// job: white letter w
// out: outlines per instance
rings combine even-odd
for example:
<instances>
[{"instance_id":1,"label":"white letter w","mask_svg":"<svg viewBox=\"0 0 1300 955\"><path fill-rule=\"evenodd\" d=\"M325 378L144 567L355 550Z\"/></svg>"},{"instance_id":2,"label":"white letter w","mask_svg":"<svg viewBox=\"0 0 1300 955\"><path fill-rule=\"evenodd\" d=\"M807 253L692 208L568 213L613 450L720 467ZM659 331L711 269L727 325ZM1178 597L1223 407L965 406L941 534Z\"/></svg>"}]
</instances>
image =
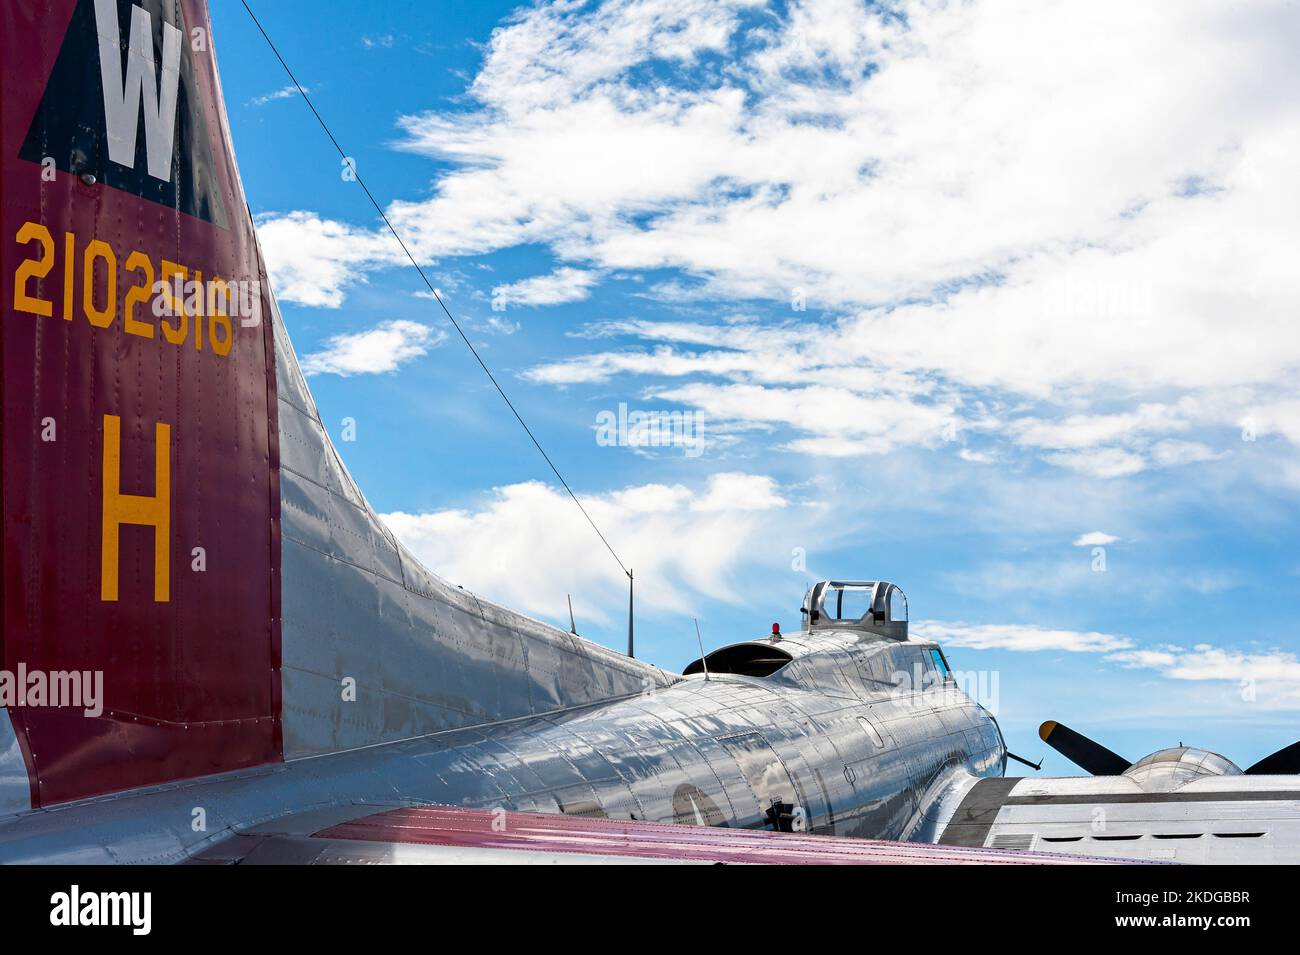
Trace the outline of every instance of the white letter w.
<instances>
[{"instance_id":1,"label":"white letter w","mask_svg":"<svg viewBox=\"0 0 1300 955\"><path fill-rule=\"evenodd\" d=\"M121 40L116 0L95 0L95 7L109 156L114 163L134 168L138 124L143 94L148 173L155 178L169 182L171 174L178 88L181 33L175 26L163 21L163 65L160 82L156 78L156 70L150 14L138 6L133 5L125 84L122 77Z\"/></svg>"}]
</instances>

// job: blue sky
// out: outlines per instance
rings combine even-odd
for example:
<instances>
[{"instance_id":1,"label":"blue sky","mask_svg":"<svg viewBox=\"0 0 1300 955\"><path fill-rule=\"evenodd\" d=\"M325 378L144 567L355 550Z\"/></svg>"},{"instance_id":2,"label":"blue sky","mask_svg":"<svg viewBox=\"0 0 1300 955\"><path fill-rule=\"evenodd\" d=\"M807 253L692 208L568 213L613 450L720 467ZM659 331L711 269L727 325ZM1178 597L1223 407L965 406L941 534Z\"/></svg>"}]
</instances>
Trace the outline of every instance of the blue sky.
<instances>
[{"instance_id":1,"label":"blue sky","mask_svg":"<svg viewBox=\"0 0 1300 955\"><path fill-rule=\"evenodd\" d=\"M945 5L648 0L564 5L278 2L253 7L472 338L619 552L638 572L638 655L673 669L694 658L693 616L712 646L797 624L805 586L823 576L894 579L909 593L915 628L942 640L956 669L997 675L996 709L1012 750L1038 758L1037 723L1055 717L1132 758L1181 740L1217 749L1244 766L1299 736L1300 406L1295 156L1300 137L1294 6L1264 2L1244 14L1213 3L1153 3L1118 29L1104 9L1052 2ZM372 504L434 572L523 611L564 625L569 592L584 636L622 647L625 588L619 572L395 249L238 3L213 3L217 50L239 162L285 318L327 425L355 418L357 439L339 448ZM624 405L632 412L680 412L704 441L657 448L603 439L598 423ZM1044 771L1074 771L1049 751Z\"/></svg>"}]
</instances>

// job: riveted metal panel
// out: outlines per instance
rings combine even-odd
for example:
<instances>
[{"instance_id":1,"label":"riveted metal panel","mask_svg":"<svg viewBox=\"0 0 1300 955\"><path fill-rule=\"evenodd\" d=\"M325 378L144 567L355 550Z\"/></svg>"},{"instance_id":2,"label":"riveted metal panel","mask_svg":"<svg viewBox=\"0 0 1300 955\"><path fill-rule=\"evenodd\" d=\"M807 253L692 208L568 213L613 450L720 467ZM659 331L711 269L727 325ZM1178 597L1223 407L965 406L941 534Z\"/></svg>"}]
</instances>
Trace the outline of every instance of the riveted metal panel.
<instances>
[{"instance_id":1,"label":"riveted metal panel","mask_svg":"<svg viewBox=\"0 0 1300 955\"><path fill-rule=\"evenodd\" d=\"M161 77L179 84L174 151L166 180L145 171L146 123L139 124L135 166L109 158L98 38L113 31L98 19L115 10L120 22L114 43L126 55L133 6L81 0L26 0L1 7L3 224L0 229L3 293L4 661L11 668L102 672L104 712L92 718L70 708L16 706L10 714L36 774L34 796L42 804L279 759L275 630L275 394L269 329L232 319L228 339L211 315L156 317L146 300L127 303L131 288L147 289L168 261L211 279L257 281L260 273L252 228L233 164L212 55L180 42L179 68ZM160 63L163 30L211 29L202 3L144 1ZM106 465L121 494L159 500L150 525L125 523L105 536ZM155 557L155 534L164 536L165 562ZM194 548L203 548L205 568L196 570ZM164 328L177 329L177 344L165 338ZM119 546L116 561L104 540Z\"/></svg>"},{"instance_id":2,"label":"riveted metal panel","mask_svg":"<svg viewBox=\"0 0 1300 955\"><path fill-rule=\"evenodd\" d=\"M627 695L672 682L670 675L483 600L438 578L405 552L355 489L309 399L286 335L277 331L279 375L289 398L281 401L280 433L284 456L282 474L284 557L283 592L285 750L288 758L345 749L463 726L555 711ZM356 679L356 698L346 698L339 682L349 677Z\"/></svg>"}]
</instances>

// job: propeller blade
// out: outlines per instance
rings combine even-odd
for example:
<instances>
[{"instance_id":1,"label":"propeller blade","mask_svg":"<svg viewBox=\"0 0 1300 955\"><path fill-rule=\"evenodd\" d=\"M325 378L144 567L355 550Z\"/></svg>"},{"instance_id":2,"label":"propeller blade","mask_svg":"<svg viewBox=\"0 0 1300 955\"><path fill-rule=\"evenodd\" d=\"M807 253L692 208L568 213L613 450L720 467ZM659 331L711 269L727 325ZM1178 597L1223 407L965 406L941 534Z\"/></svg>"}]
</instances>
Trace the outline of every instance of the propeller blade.
<instances>
[{"instance_id":1,"label":"propeller blade","mask_svg":"<svg viewBox=\"0 0 1300 955\"><path fill-rule=\"evenodd\" d=\"M1115 753L1064 725L1053 721L1046 721L1040 727L1039 734L1041 739L1081 768L1093 775L1102 776L1119 775L1129 768L1132 763Z\"/></svg>"},{"instance_id":2,"label":"propeller blade","mask_svg":"<svg viewBox=\"0 0 1300 955\"><path fill-rule=\"evenodd\" d=\"M1263 758L1245 770L1245 774L1254 775L1292 775L1300 773L1300 740Z\"/></svg>"}]
</instances>

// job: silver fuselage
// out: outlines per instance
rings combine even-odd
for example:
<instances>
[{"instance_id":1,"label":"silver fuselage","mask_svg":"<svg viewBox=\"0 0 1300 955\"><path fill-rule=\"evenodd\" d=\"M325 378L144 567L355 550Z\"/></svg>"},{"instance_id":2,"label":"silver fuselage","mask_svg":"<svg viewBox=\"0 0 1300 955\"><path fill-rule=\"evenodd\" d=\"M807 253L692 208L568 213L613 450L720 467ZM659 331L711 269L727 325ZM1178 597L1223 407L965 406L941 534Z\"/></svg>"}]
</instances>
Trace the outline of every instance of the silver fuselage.
<instances>
[{"instance_id":1,"label":"silver fuselage","mask_svg":"<svg viewBox=\"0 0 1300 955\"><path fill-rule=\"evenodd\" d=\"M690 676L616 701L299 760L272 767L61 806L0 823L0 861L175 862L266 822L302 815L313 827L355 812L355 806L446 804L739 827L771 827L766 810L775 802L791 807L799 825L814 833L881 838L933 838L943 798L964 779L1002 773L1005 750L996 724L982 708L951 687L881 687L877 673L902 673L925 644L897 642L842 630L800 635L795 660L769 678L734 675Z\"/></svg>"}]
</instances>

